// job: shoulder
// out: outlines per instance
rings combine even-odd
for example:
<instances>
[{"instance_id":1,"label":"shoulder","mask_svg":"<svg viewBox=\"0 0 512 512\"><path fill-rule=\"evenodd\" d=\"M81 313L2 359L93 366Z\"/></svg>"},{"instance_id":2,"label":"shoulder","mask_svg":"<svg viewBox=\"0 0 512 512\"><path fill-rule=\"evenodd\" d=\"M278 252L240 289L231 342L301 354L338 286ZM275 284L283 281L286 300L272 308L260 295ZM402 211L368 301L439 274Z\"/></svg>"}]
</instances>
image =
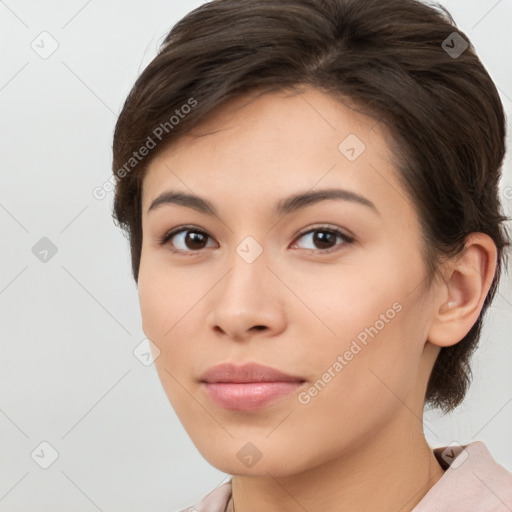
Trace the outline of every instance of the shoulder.
<instances>
[{"instance_id":1,"label":"shoulder","mask_svg":"<svg viewBox=\"0 0 512 512\"><path fill-rule=\"evenodd\" d=\"M454 512L472 510L477 510L481 512L499 512L512 510L512 474L495 460L483 442L476 441L464 446L451 446L436 448L434 452L441 465L447 468L443 476L430 490L419 504L414 508L414 512L433 512L447 510Z\"/></svg>"},{"instance_id":2,"label":"shoulder","mask_svg":"<svg viewBox=\"0 0 512 512\"><path fill-rule=\"evenodd\" d=\"M225 512L231 495L231 480L216 488L195 504L180 511L181 512Z\"/></svg>"}]
</instances>

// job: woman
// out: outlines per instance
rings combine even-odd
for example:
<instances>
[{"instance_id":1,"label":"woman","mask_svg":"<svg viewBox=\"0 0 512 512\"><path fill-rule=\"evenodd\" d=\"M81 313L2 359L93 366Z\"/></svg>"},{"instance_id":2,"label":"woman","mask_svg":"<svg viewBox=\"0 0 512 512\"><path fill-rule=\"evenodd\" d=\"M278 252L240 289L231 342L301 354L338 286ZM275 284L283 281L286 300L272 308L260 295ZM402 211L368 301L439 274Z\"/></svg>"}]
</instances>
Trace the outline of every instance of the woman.
<instances>
[{"instance_id":1,"label":"woman","mask_svg":"<svg viewBox=\"0 0 512 512\"><path fill-rule=\"evenodd\" d=\"M504 152L505 118L497 90L466 37L442 8L409 0L213 0L190 13L170 31L158 55L138 78L121 112L114 135L115 218L130 236L133 275L138 285L144 332L153 344L158 373L169 400L197 448L212 465L233 477L188 511L345 511L510 510L512 506L512 475L497 463L482 442L431 449L424 436L422 420L425 404L450 411L463 401L469 382L469 359L477 344L484 314L495 295L508 244L497 191Z\"/></svg>"}]
</instances>

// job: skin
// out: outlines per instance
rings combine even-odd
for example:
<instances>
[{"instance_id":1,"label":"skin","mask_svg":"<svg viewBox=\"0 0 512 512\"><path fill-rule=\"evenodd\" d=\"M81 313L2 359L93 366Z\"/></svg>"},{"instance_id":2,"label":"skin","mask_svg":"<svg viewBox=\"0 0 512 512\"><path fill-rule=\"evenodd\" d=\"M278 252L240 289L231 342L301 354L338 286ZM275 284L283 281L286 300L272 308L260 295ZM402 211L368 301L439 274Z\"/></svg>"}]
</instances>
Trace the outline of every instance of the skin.
<instances>
[{"instance_id":1,"label":"skin","mask_svg":"<svg viewBox=\"0 0 512 512\"><path fill-rule=\"evenodd\" d=\"M496 249L490 237L476 232L469 236L464 254L442 266L442 277L426 287L426 267L421 254L419 221L411 201L399 183L386 141L385 127L316 89L306 87L298 94L278 92L240 97L217 108L188 135L179 139L151 162L143 183L143 243L138 285L144 333L161 350L155 364L167 397L196 447L211 464L232 477L235 511L410 511L444 474L423 434L423 406L428 377L440 348L459 342L477 319L495 270ZM259 410L245 412L223 409L207 398L198 379L210 366L227 361L238 363L257 362L306 379L303 388ZM306 405L298 400L299 392L309 389L351 345L365 327L373 326L396 303L402 308ZM374 204L377 210L348 200L325 200L280 217L273 213L274 204L291 194L323 188L342 188L362 195ZM183 205L165 204L148 212L151 201L169 189L195 194L210 201L217 210L217 216L201 213ZM183 232L161 246L159 240L167 231L189 224L208 233L201 248L186 243ZM339 229L354 238L353 244L333 235L329 245L318 248L310 231L320 224ZM352 162L337 147L349 134L355 134L367 148ZM250 264L235 251L248 235L254 238L264 251ZM250 468L236 454L249 441L262 457Z\"/></svg>"}]
</instances>

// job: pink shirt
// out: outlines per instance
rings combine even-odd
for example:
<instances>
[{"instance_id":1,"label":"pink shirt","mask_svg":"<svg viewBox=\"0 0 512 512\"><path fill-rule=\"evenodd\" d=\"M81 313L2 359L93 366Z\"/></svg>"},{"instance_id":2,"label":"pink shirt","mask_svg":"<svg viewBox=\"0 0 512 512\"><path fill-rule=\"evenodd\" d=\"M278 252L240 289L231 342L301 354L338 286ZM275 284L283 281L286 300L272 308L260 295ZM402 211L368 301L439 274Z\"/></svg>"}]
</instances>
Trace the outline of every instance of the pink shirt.
<instances>
[{"instance_id":1,"label":"pink shirt","mask_svg":"<svg viewBox=\"0 0 512 512\"><path fill-rule=\"evenodd\" d=\"M449 465L441 479L435 484L413 510L413 512L512 512L512 474L494 460L484 443L480 441L476 441L464 446L464 450L453 450L449 447L441 447L433 450L442 466ZM215 489L194 506L179 512L226 512L227 505L231 496L231 480Z\"/></svg>"}]
</instances>

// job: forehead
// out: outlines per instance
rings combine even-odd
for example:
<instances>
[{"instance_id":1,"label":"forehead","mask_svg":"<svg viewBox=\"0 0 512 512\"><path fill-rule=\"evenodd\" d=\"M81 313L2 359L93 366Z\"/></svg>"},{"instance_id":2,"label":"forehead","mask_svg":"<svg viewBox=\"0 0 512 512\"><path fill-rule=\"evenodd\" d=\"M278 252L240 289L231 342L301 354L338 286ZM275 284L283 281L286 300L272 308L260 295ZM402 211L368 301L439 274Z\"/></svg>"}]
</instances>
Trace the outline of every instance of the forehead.
<instances>
[{"instance_id":1,"label":"forehead","mask_svg":"<svg viewBox=\"0 0 512 512\"><path fill-rule=\"evenodd\" d=\"M263 148L266 152L275 151L286 141L286 149L294 143L307 142L307 147L320 146L339 151L338 144L346 135L353 134L373 146L373 150L390 157L389 150L385 141L386 131L378 121L360 112L357 106L347 98L336 98L310 86L303 86L298 88L267 92L257 90L231 99L215 108L188 133L172 143L168 151L177 154L184 149L212 145L226 145L235 138L240 140L258 135L258 142L265 140L268 144Z\"/></svg>"},{"instance_id":2,"label":"forehead","mask_svg":"<svg viewBox=\"0 0 512 512\"><path fill-rule=\"evenodd\" d=\"M175 188L208 196L215 202L215 196L230 197L243 196L243 200L261 202L263 198L288 196L294 190L310 189L314 187L341 186L374 197L373 202L382 202L379 197L390 193L397 197L396 189L399 185L383 126L374 119L364 115L329 95L312 88L304 88L300 92L280 91L263 94L253 93L233 99L215 109L190 132L176 141L151 162L144 180L143 193L144 211L155 196L166 188Z\"/></svg>"}]
</instances>

